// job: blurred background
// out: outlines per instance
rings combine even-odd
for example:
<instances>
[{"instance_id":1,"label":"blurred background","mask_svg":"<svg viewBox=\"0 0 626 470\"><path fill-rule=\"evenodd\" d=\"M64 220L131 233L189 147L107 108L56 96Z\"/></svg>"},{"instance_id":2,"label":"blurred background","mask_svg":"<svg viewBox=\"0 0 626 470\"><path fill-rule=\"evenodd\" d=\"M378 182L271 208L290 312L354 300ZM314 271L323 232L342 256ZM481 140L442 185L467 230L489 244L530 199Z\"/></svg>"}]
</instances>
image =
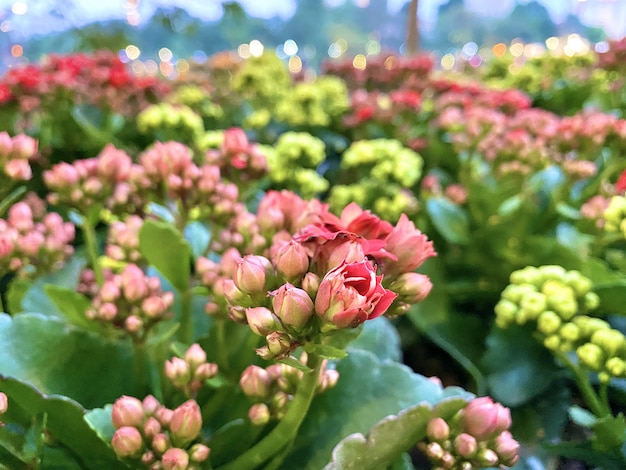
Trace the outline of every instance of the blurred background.
<instances>
[{"instance_id":1,"label":"blurred background","mask_svg":"<svg viewBox=\"0 0 626 470\"><path fill-rule=\"evenodd\" d=\"M323 61L345 57L366 57L384 52L405 53L410 2L406 0L249 0L231 1L209 0L112 0L104 2L89 0L0 0L0 72L18 63L39 60L44 54L108 49L119 52L121 60L130 63L137 74L175 76L188 68L190 61L201 62L218 51L235 50L242 57L258 55L270 47L294 68L302 67L317 69ZM419 47L436 55L439 66L451 70L460 57L476 68L493 55L501 55L508 51L530 56L559 48L567 55L586 53L591 47L600 53L606 46L605 40L626 36L626 0L418 0Z\"/></svg>"}]
</instances>

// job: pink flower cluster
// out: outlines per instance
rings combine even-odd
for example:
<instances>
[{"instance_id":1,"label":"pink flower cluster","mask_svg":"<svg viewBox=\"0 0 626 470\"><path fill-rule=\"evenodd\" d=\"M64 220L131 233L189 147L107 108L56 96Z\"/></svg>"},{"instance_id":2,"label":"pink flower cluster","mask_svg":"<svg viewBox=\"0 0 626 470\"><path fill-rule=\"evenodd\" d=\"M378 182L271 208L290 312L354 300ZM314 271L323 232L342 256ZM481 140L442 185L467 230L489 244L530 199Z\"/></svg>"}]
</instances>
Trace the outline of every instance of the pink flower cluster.
<instances>
[{"instance_id":1,"label":"pink flower cluster","mask_svg":"<svg viewBox=\"0 0 626 470\"><path fill-rule=\"evenodd\" d=\"M0 166L5 174L12 180L23 181L29 180L32 176L32 172L29 161L36 156L38 148L38 144L36 140L24 134L20 134L12 137L6 132L0 132Z\"/></svg>"},{"instance_id":2,"label":"pink flower cluster","mask_svg":"<svg viewBox=\"0 0 626 470\"><path fill-rule=\"evenodd\" d=\"M519 458L518 453L520 445L512 436L509 430L511 423L510 410L495 402L489 397L480 397L472 400L456 415L447 421L439 417L431 418L426 430L427 442L423 442L418 445L437 468L464 470L489 467L509 467L515 464Z\"/></svg>"},{"instance_id":3,"label":"pink flower cluster","mask_svg":"<svg viewBox=\"0 0 626 470\"><path fill-rule=\"evenodd\" d=\"M169 470L185 470L195 468L209 458L210 450L206 445L195 441L202 439L202 417L200 408L194 400L189 400L172 410L160 404L153 396L149 395L141 401L134 397L122 396L113 404L111 418L116 430L112 438L111 445L117 456L137 465L141 462L146 468Z\"/></svg>"},{"instance_id":4,"label":"pink flower cluster","mask_svg":"<svg viewBox=\"0 0 626 470\"><path fill-rule=\"evenodd\" d=\"M218 368L217 364L207 362L207 357L205 352L198 343L194 343L187 349L182 358L176 356L166 361L164 367L165 375L172 383L177 388L183 391L187 397L195 397L206 381L218 374Z\"/></svg>"},{"instance_id":5,"label":"pink flower cluster","mask_svg":"<svg viewBox=\"0 0 626 470\"><path fill-rule=\"evenodd\" d=\"M105 248L105 255L111 259L120 262L130 262L136 264L142 262L142 256L139 250L139 232L144 223L144 219L137 215L130 215L123 221L115 221L110 224L107 237L107 244Z\"/></svg>"},{"instance_id":6,"label":"pink flower cluster","mask_svg":"<svg viewBox=\"0 0 626 470\"><path fill-rule=\"evenodd\" d=\"M248 323L253 332L266 338L266 345L256 351L264 358L285 356L312 334L353 327L384 314L394 315L406 312L410 305L424 299L432 287L428 277L414 272L424 261L435 254L432 244L403 214L395 227L352 203L338 217L329 212L327 206L317 201L305 201L289 191L276 192L270 191L259 204L254 231L268 242L268 247L257 254L242 255L231 248L220 264L206 260L198 261L199 273L212 289L215 301L222 297L226 300L229 316L236 321ZM209 311L219 311L220 304L213 303Z\"/></svg>"},{"instance_id":7,"label":"pink flower cluster","mask_svg":"<svg viewBox=\"0 0 626 470\"><path fill-rule=\"evenodd\" d=\"M254 425L264 425L272 419L280 420L284 415L288 405L291 401L304 374L304 372L286 364L277 363L265 368L254 365L248 366L241 375L239 383L244 394L254 402L247 415ZM327 368L327 361L324 360L318 378L316 393L322 393L327 389L335 386L339 378L339 374L336 370ZM299 360L304 366L307 362L307 354L303 352Z\"/></svg>"},{"instance_id":8,"label":"pink flower cluster","mask_svg":"<svg viewBox=\"0 0 626 470\"><path fill-rule=\"evenodd\" d=\"M64 221L58 213L45 213L45 207L42 200L32 194L27 200L14 204L9 210L7 220L0 219L0 263L5 270L15 272L21 277L35 276L58 269L73 252L72 244L75 234L75 229L73 224Z\"/></svg>"},{"instance_id":9,"label":"pink flower cluster","mask_svg":"<svg viewBox=\"0 0 626 470\"><path fill-rule=\"evenodd\" d=\"M174 300L173 292L162 292L159 277L147 277L142 270L135 264L127 264L120 274L110 274L97 293L90 308L85 312L88 318L100 321L125 331L133 337L138 338L144 338L150 328L160 321L171 317L171 310Z\"/></svg>"},{"instance_id":10,"label":"pink flower cluster","mask_svg":"<svg viewBox=\"0 0 626 470\"><path fill-rule=\"evenodd\" d=\"M225 178L240 185L245 183L246 181L258 179L266 173L268 168L266 158L257 145L249 141L243 129L239 128L229 128L224 131L222 143L219 149L212 149L207 152L205 158L206 163L210 165L217 165Z\"/></svg>"},{"instance_id":11,"label":"pink flower cluster","mask_svg":"<svg viewBox=\"0 0 626 470\"><path fill-rule=\"evenodd\" d=\"M0 79L0 103L17 103L20 112L28 113L47 106L53 106L56 99L70 99L77 104L91 104L114 110L118 113L132 117L152 102L162 98L168 92L168 86L154 78L140 78L133 76L113 51L100 51L92 54L51 55L40 65L29 64L12 68Z\"/></svg>"}]
</instances>

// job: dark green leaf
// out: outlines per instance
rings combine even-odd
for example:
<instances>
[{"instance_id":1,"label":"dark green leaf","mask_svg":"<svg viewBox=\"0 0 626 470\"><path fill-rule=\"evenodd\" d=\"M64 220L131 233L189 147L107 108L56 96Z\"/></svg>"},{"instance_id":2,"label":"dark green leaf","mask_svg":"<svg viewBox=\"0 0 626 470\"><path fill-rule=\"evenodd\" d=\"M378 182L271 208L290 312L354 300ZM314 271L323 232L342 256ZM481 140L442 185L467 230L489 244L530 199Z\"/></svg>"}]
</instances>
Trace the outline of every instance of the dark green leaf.
<instances>
[{"instance_id":1,"label":"dark green leaf","mask_svg":"<svg viewBox=\"0 0 626 470\"><path fill-rule=\"evenodd\" d=\"M507 406L518 406L537 396L551 386L551 382L557 370L554 360L548 351L534 339L532 328L512 326L506 329L502 329L494 327L486 339L487 350L483 359L483 364L486 370L490 393L493 398Z\"/></svg>"},{"instance_id":2,"label":"dark green leaf","mask_svg":"<svg viewBox=\"0 0 626 470\"><path fill-rule=\"evenodd\" d=\"M469 243L470 237L470 222L466 212L461 207L447 199L442 197L428 199L426 206L427 211L434 225L442 236L450 243L465 244Z\"/></svg>"},{"instance_id":3,"label":"dark green leaf","mask_svg":"<svg viewBox=\"0 0 626 470\"><path fill-rule=\"evenodd\" d=\"M110 342L97 335L70 327L59 319L38 314L24 313L12 318L4 314L0 314L0 374L6 377L11 377L31 383L43 393L62 394L76 400L86 407L101 406L114 400L121 395L132 391L134 381L132 369L132 350L130 342Z\"/></svg>"},{"instance_id":4,"label":"dark green leaf","mask_svg":"<svg viewBox=\"0 0 626 470\"><path fill-rule=\"evenodd\" d=\"M148 220L142 226L139 233L140 250L143 256L180 292L185 292L189 287L191 250L188 243L172 225L163 222Z\"/></svg>"},{"instance_id":5,"label":"dark green leaf","mask_svg":"<svg viewBox=\"0 0 626 470\"><path fill-rule=\"evenodd\" d=\"M596 292L600 298L600 309L607 313L626 315L626 280L622 280L609 284L605 284L594 287L594 292Z\"/></svg>"},{"instance_id":6,"label":"dark green leaf","mask_svg":"<svg viewBox=\"0 0 626 470\"><path fill-rule=\"evenodd\" d=\"M284 364L295 368L304 372L310 372L311 370L309 367L304 364L294 357L290 356L279 360L279 362Z\"/></svg>"},{"instance_id":7,"label":"dark green leaf","mask_svg":"<svg viewBox=\"0 0 626 470\"><path fill-rule=\"evenodd\" d=\"M363 324L361 333L357 338L348 345L348 352L355 350L364 350L372 352L380 359L389 359L395 361L401 361L401 353L400 338L397 331L386 317L379 317L373 320L367 321Z\"/></svg>"},{"instance_id":8,"label":"dark green leaf","mask_svg":"<svg viewBox=\"0 0 626 470\"><path fill-rule=\"evenodd\" d=\"M71 324L88 330L100 332L103 331L103 326L99 323L88 319L85 314L91 303L89 299L83 295L73 290L55 285L49 284L44 286L44 291L57 308L61 316L67 320Z\"/></svg>"},{"instance_id":9,"label":"dark green leaf","mask_svg":"<svg viewBox=\"0 0 626 470\"><path fill-rule=\"evenodd\" d=\"M621 413L616 416L606 416L598 419L592 427L594 434L592 441L593 448L600 451L619 451L626 440L626 424L623 413Z\"/></svg>"},{"instance_id":10,"label":"dark green leaf","mask_svg":"<svg viewBox=\"0 0 626 470\"><path fill-rule=\"evenodd\" d=\"M328 345L322 344L315 344L313 348L315 352L323 358L336 360L337 359L341 359L347 356L348 353L345 350Z\"/></svg>"}]
</instances>

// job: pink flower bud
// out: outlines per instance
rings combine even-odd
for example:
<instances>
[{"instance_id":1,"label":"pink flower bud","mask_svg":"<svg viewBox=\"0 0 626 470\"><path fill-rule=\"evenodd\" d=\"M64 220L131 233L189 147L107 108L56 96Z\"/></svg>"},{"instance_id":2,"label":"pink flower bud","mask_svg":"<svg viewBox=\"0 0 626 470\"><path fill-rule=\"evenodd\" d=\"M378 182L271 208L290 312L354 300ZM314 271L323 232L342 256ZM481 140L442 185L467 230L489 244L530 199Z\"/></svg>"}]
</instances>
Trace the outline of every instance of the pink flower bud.
<instances>
[{"instance_id":1,"label":"pink flower bud","mask_svg":"<svg viewBox=\"0 0 626 470\"><path fill-rule=\"evenodd\" d=\"M299 243L292 241L279 247L273 259L273 260L279 273L283 275L288 280L294 280L299 278L305 274L309 267L309 258L305 248Z\"/></svg>"},{"instance_id":2,"label":"pink flower bud","mask_svg":"<svg viewBox=\"0 0 626 470\"><path fill-rule=\"evenodd\" d=\"M263 425L268 423L270 419L270 413L269 409L267 405L263 403L259 403L251 406L248 412L248 416L250 420L253 424L258 426Z\"/></svg>"},{"instance_id":3,"label":"pink flower bud","mask_svg":"<svg viewBox=\"0 0 626 470\"><path fill-rule=\"evenodd\" d=\"M184 358L191 368L194 369L200 365L206 362L207 357L205 352L199 344L195 343L189 347L185 353Z\"/></svg>"},{"instance_id":4,"label":"pink flower bud","mask_svg":"<svg viewBox=\"0 0 626 470\"><path fill-rule=\"evenodd\" d=\"M292 348L291 341L288 335L280 332L273 332L266 336L267 345L269 352L274 358L278 358L285 357L289 352Z\"/></svg>"},{"instance_id":5,"label":"pink flower bud","mask_svg":"<svg viewBox=\"0 0 626 470\"><path fill-rule=\"evenodd\" d=\"M144 277L145 277L143 272L137 265L129 264L125 268L121 274L122 290L123 288L124 295L129 301L133 302L142 299L147 295L148 291Z\"/></svg>"},{"instance_id":6,"label":"pink flower bud","mask_svg":"<svg viewBox=\"0 0 626 470\"><path fill-rule=\"evenodd\" d=\"M479 440L487 440L496 435L508 429L511 424L510 410L498 403L494 403L490 397L479 397L471 401L463 410L461 416L464 431Z\"/></svg>"},{"instance_id":7,"label":"pink flower bud","mask_svg":"<svg viewBox=\"0 0 626 470\"><path fill-rule=\"evenodd\" d=\"M264 293L266 290L266 281L267 273L273 269L268 259L261 256L255 255L248 255L239 261L236 267L233 280L238 289L245 293L252 294Z\"/></svg>"},{"instance_id":8,"label":"pink flower bud","mask_svg":"<svg viewBox=\"0 0 626 470\"><path fill-rule=\"evenodd\" d=\"M155 460L155 456L153 452L149 450L145 452L144 452L141 457L141 462L146 465L148 465L154 462Z\"/></svg>"},{"instance_id":9,"label":"pink flower bud","mask_svg":"<svg viewBox=\"0 0 626 470\"><path fill-rule=\"evenodd\" d=\"M304 277L302 283L302 289L306 291L309 296L314 300L316 296L320 285L320 280L319 276L312 272L308 272Z\"/></svg>"},{"instance_id":10,"label":"pink flower bud","mask_svg":"<svg viewBox=\"0 0 626 470\"><path fill-rule=\"evenodd\" d=\"M161 425L155 417L149 417L145 424L143 428L146 439L151 439L157 434L161 431Z\"/></svg>"},{"instance_id":11,"label":"pink flower bud","mask_svg":"<svg viewBox=\"0 0 626 470\"><path fill-rule=\"evenodd\" d=\"M161 407L155 411L155 416L162 426L166 427L169 426L173 414L173 410L163 407Z\"/></svg>"},{"instance_id":12,"label":"pink flower bud","mask_svg":"<svg viewBox=\"0 0 626 470\"><path fill-rule=\"evenodd\" d=\"M210 448L203 444L195 444L190 448L189 452L190 460L193 462L202 462L208 459L210 452Z\"/></svg>"},{"instance_id":13,"label":"pink flower bud","mask_svg":"<svg viewBox=\"0 0 626 470\"><path fill-rule=\"evenodd\" d=\"M246 308L245 311L246 320L251 330L256 334L260 336L265 336L274 331L279 327L278 319L275 316L270 310L264 307L254 307L250 308Z\"/></svg>"},{"instance_id":14,"label":"pink flower bud","mask_svg":"<svg viewBox=\"0 0 626 470\"><path fill-rule=\"evenodd\" d=\"M171 360L167 360L164 366L165 370L165 374L174 384L179 385L184 385L188 383L191 378L191 372L189 364L184 360L174 356Z\"/></svg>"},{"instance_id":15,"label":"pink flower bud","mask_svg":"<svg viewBox=\"0 0 626 470\"><path fill-rule=\"evenodd\" d=\"M129 315L124 321L124 326L127 331L131 333L138 333L143 328L144 324L143 320L139 317L135 315Z\"/></svg>"},{"instance_id":16,"label":"pink flower bud","mask_svg":"<svg viewBox=\"0 0 626 470\"><path fill-rule=\"evenodd\" d=\"M13 146L13 142L10 136L7 132L3 131L4 132L0 132L0 157L5 157L9 156L12 152Z\"/></svg>"},{"instance_id":17,"label":"pink flower bud","mask_svg":"<svg viewBox=\"0 0 626 470\"><path fill-rule=\"evenodd\" d=\"M123 426L116 430L112 438L111 444L117 456L122 458L136 456L143 450L143 440L140 432L135 427L127 426Z\"/></svg>"},{"instance_id":18,"label":"pink flower bud","mask_svg":"<svg viewBox=\"0 0 626 470\"><path fill-rule=\"evenodd\" d=\"M432 288L432 283L428 276L414 272L409 272L401 275L391 284L390 289L397 293L402 297L404 301L411 303L417 303L423 301L430 292Z\"/></svg>"},{"instance_id":19,"label":"pink flower bud","mask_svg":"<svg viewBox=\"0 0 626 470\"><path fill-rule=\"evenodd\" d=\"M152 395L147 395L142 402L143 409L146 415L153 415L161 406L158 400Z\"/></svg>"},{"instance_id":20,"label":"pink flower bud","mask_svg":"<svg viewBox=\"0 0 626 470\"><path fill-rule=\"evenodd\" d=\"M194 372L193 379L203 381L213 377L218 374L218 368L217 364L213 363L205 363L198 366Z\"/></svg>"},{"instance_id":21,"label":"pink flower bud","mask_svg":"<svg viewBox=\"0 0 626 470\"><path fill-rule=\"evenodd\" d=\"M277 290L272 292L272 305L275 313L285 327L300 330L305 326L313 314L314 307L313 302L309 296L305 291L287 283Z\"/></svg>"},{"instance_id":22,"label":"pink flower bud","mask_svg":"<svg viewBox=\"0 0 626 470\"><path fill-rule=\"evenodd\" d=\"M244 153L248 151L249 143L248 139L244 131L240 128L229 128L224 131L222 144L221 147L221 151L225 154L231 155L233 154Z\"/></svg>"},{"instance_id":23,"label":"pink flower bud","mask_svg":"<svg viewBox=\"0 0 626 470\"><path fill-rule=\"evenodd\" d=\"M498 455L494 451L490 449L481 449L476 456L476 460L477 460L481 467L491 467L497 465L499 461Z\"/></svg>"},{"instance_id":24,"label":"pink flower bud","mask_svg":"<svg viewBox=\"0 0 626 470\"><path fill-rule=\"evenodd\" d=\"M165 433L157 433L152 440L152 449L159 454L163 454L171 446L170 441L168 437Z\"/></svg>"},{"instance_id":25,"label":"pink flower bud","mask_svg":"<svg viewBox=\"0 0 626 470\"><path fill-rule=\"evenodd\" d=\"M155 296L150 296L144 299L141 304L141 309L145 314L148 318L156 319L160 317L167 311L167 307L162 297L154 295Z\"/></svg>"},{"instance_id":26,"label":"pink flower bud","mask_svg":"<svg viewBox=\"0 0 626 470\"><path fill-rule=\"evenodd\" d=\"M0 392L0 414L4 414L7 411L8 407L8 399L6 394L2 392Z\"/></svg>"},{"instance_id":27,"label":"pink flower bud","mask_svg":"<svg viewBox=\"0 0 626 470\"><path fill-rule=\"evenodd\" d=\"M478 444L475 437L466 433L460 433L454 440L454 447L458 454L465 458L471 457L475 454L478 448Z\"/></svg>"},{"instance_id":28,"label":"pink flower bud","mask_svg":"<svg viewBox=\"0 0 626 470\"><path fill-rule=\"evenodd\" d=\"M443 419L439 417L430 420L427 427L426 433L429 440L439 442L447 440L449 436L449 428L448 423Z\"/></svg>"},{"instance_id":29,"label":"pink flower bud","mask_svg":"<svg viewBox=\"0 0 626 470\"><path fill-rule=\"evenodd\" d=\"M510 432L504 431L496 437L495 442L494 450L498 455L500 459L500 463L507 466L511 466L515 464L519 458L518 452L520 447L520 445L513 437Z\"/></svg>"},{"instance_id":30,"label":"pink flower bud","mask_svg":"<svg viewBox=\"0 0 626 470\"><path fill-rule=\"evenodd\" d=\"M14 180L21 181L26 181L31 179L32 175L32 171L29 163L26 160L14 159L6 162L4 166L4 171L8 177Z\"/></svg>"},{"instance_id":31,"label":"pink flower bud","mask_svg":"<svg viewBox=\"0 0 626 470\"><path fill-rule=\"evenodd\" d=\"M252 304L250 296L242 291L237 287L232 279L223 279L215 284L220 285L219 289L223 290L223 294L226 299L228 303L234 306L241 306L248 305Z\"/></svg>"},{"instance_id":32,"label":"pink flower bud","mask_svg":"<svg viewBox=\"0 0 626 470\"><path fill-rule=\"evenodd\" d=\"M188 400L174 410L170 422L169 427L174 444L184 447L197 438L201 431L202 427L202 418L200 409L195 400Z\"/></svg>"},{"instance_id":33,"label":"pink flower bud","mask_svg":"<svg viewBox=\"0 0 626 470\"><path fill-rule=\"evenodd\" d=\"M31 158L37 153L38 144L36 140L24 134L19 134L14 136L12 140L13 145L12 154L15 158L22 159L26 160Z\"/></svg>"},{"instance_id":34,"label":"pink flower bud","mask_svg":"<svg viewBox=\"0 0 626 470\"><path fill-rule=\"evenodd\" d=\"M161 459L163 470L187 470L189 465L189 457L186 451L182 449L178 448L169 448L163 455Z\"/></svg>"},{"instance_id":35,"label":"pink flower bud","mask_svg":"<svg viewBox=\"0 0 626 470\"><path fill-rule=\"evenodd\" d=\"M122 396L116 400L112 407L112 412L111 416L113 425L117 428L120 428L125 426L136 427L142 427L144 420L144 409L141 401L134 397L126 396Z\"/></svg>"},{"instance_id":36,"label":"pink flower bud","mask_svg":"<svg viewBox=\"0 0 626 470\"><path fill-rule=\"evenodd\" d=\"M110 281L105 281L102 286L100 290L100 299L104 302L115 302L119 297L121 293L119 288L114 282Z\"/></svg>"},{"instance_id":37,"label":"pink flower bud","mask_svg":"<svg viewBox=\"0 0 626 470\"><path fill-rule=\"evenodd\" d=\"M23 231L27 231L32 230L34 225L33 221L33 217L31 209L25 202L18 202L11 207L8 214L8 220L9 224L18 230Z\"/></svg>"},{"instance_id":38,"label":"pink flower bud","mask_svg":"<svg viewBox=\"0 0 626 470\"><path fill-rule=\"evenodd\" d=\"M256 365L250 365L242 373L239 383L245 395L252 398L264 399L268 397L270 392L271 378L266 370Z\"/></svg>"},{"instance_id":39,"label":"pink flower bud","mask_svg":"<svg viewBox=\"0 0 626 470\"><path fill-rule=\"evenodd\" d=\"M108 321L112 321L117 316L118 310L116 305L112 303L103 303L98 310L98 314L101 319Z\"/></svg>"}]
</instances>

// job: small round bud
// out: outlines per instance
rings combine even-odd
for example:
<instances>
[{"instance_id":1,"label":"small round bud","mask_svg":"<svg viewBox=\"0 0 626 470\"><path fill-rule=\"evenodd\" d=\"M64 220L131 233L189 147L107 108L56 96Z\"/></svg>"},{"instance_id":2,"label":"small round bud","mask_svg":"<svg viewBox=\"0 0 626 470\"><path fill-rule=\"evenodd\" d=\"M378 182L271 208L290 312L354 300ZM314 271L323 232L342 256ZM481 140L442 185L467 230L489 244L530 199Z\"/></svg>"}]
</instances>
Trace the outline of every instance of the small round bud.
<instances>
[{"instance_id":1,"label":"small round bud","mask_svg":"<svg viewBox=\"0 0 626 470\"><path fill-rule=\"evenodd\" d=\"M269 409L266 404L262 403L258 403L251 406L248 412L248 416L250 420L253 424L258 426L263 425L268 423L270 419L270 413Z\"/></svg>"},{"instance_id":2,"label":"small round bud","mask_svg":"<svg viewBox=\"0 0 626 470\"><path fill-rule=\"evenodd\" d=\"M439 442L444 441L448 439L450 430L448 424L444 419L438 417L430 420L427 426L426 434L429 440Z\"/></svg>"},{"instance_id":3,"label":"small round bud","mask_svg":"<svg viewBox=\"0 0 626 470\"><path fill-rule=\"evenodd\" d=\"M127 426L123 426L116 430L112 438L111 445L117 456L121 458L138 456L141 452L143 448L143 440L140 432L135 427Z\"/></svg>"}]
</instances>

